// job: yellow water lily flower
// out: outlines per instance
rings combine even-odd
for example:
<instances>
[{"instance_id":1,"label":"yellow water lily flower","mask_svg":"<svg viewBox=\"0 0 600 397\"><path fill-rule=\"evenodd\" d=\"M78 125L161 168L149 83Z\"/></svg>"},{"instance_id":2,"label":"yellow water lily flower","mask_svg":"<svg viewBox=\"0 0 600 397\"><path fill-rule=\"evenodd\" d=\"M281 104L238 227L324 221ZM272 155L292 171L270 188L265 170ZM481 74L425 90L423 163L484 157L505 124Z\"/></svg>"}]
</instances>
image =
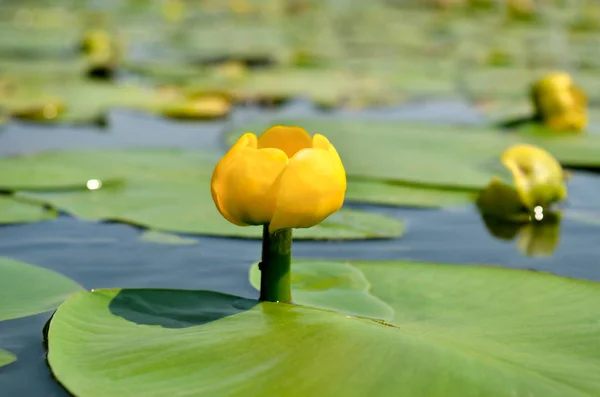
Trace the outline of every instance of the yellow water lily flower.
<instances>
[{"instance_id":1,"label":"yellow water lily flower","mask_svg":"<svg viewBox=\"0 0 600 397\"><path fill-rule=\"evenodd\" d=\"M162 7L161 11L164 19L168 21L173 23L181 21L182 18L185 12L186 4L181 0L163 0Z\"/></svg>"},{"instance_id":2,"label":"yellow water lily flower","mask_svg":"<svg viewBox=\"0 0 600 397\"><path fill-rule=\"evenodd\" d=\"M63 100L56 98L48 98L41 103L29 106L13 109L12 115L17 118L24 120L39 121L50 121L55 119L65 111L66 105Z\"/></svg>"},{"instance_id":3,"label":"yellow water lily flower","mask_svg":"<svg viewBox=\"0 0 600 397\"><path fill-rule=\"evenodd\" d=\"M586 128L588 122L587 105L587 98L584 92L575 85L570 75L562 72L555 72L547 75L535 83L532 87L532 97L537 117L546 124L549 128L559 131L580 131Z\"/></svg>"},{"instance_id":4,"label":"yellow water lily flower","mask_svg":"<svg viewBox=\"0 0 600 397\"><path fill-rule=\"evenodd\" d=\"M506 7L507 7L508 16L513 19L528 19L532 18L535 14L536 10L536 2L533 0L508 0Z\"/></svg>"},{"instance_id":5,"label":"yellow water lily flower","mask_svg":"<svg viewBox=\"0 0 600 397\"><path fill-rule=\"evenodd\" d=\"M90 54L100 52L105 52L109 51L112 44L112 40L108 32L104 30L98 29L90 29L85 32L82 40L81 47L82 51L86 54Z\"/></svg>"},{"instance_id":6,"label":"yellow water lily flower","mask_svg":"<svg viewBox=\"0 0 600 397\"><path fill-rule=\"evenodd\" d=\"M179 101L167 104L160 110L165 116L177 119L212 119L221 118L227 115L230 111L232 106L230 101L224 97L219 95L207 95L194 98L189 98Z\"/></svg>"},{"instance_id":7,"label":"yellow water lily flower","mask_svg":"<svg viewBox=\"0 0 600 397\"><path fill-rule=\"evenodd\" d=\"M503 152L500 157L501 163L510 173L512 177L512 185L507 183L498 177L493 178L491 182L478 198L477 204L484 213L494 216L517 221L528 220L535 211L548 208L553 204L567 198L567 190L565 182L566 177L560 163L548 152L535 146L526 144L518 144L510 147Z\"/></svg>"},{"instance_id":8,"label":"yellow water lily flower","mask_svg":"<svg viewBox=\"0 0 600 397\"><path fill-rule=\"evenodd\" d=\"M346 189L346 176L343 164L335 148L324 135L315 134L312 138L303 128L277 125L267 130L259 137L252 133L245 133L220 161L215 168L211 183L211 193L217 209L229 221L240 226L269 224L269 233L288 228L307 228L316 225L341 208L343 203Z\"/></svg>"},{"instance_id":9,"label":"yellow water lily flower","mask_svg":"<svg viewBox=\"0 0 600 397\"><path fill-rule=\"evenodd\" d=\"M564 200L567 196L567 191L565 183L565 178L562 167L558 161L549 153L542 149L532 145L523 144L519 144L511 147L502 153L501 158L502 163L511 171L516 190L522 202L528 209L533 209L537 206L546 207L555 202Z\"/></svg>"},{"instance_id":10,"label":"yellow water lily flower","mask_svg":"<svg viewBox=\"0 0 600 397\"><path fill-rule=\"evenodd\" d=\"M236 61L229 61L221 64L215 67L215 70L218 76L226 80L232 81L240 81L248 76L248 69L242 62Z\"/></svg>"}]
</instances>

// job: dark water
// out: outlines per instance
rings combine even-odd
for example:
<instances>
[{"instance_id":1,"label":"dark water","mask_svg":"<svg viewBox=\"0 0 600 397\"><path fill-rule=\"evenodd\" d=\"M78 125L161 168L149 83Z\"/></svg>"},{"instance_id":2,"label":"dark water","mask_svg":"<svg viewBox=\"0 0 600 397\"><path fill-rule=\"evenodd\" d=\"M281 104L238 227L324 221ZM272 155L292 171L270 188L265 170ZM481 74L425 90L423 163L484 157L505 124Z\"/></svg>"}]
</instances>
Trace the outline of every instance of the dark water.
<instances>
[{"instance_id":1,"label":"dark water","mask_svg":"<svg viewBox=\"0 0 600 397\"><path fill-rule=\"evenodd\" d=\"M248 266L260 256L260 241L205 237L192 237L198 242L193 245L169 245L146 242L139 239L141 230L131 226L111 223L86 223L65 215L55 220L32 224L0 227L0 256L6 256L55 270L77 281L87 288L118 287L157 287L213 290L251 298L258 297L247 278ZM293 248L295 258L388 259L403 259L461 264L503 265L508 267L541 270L567 276L600 281L599 247L600 221L595 225L563 218L559 242L553 256L536 258L527 257L517 250L515 241L502 241L490 236L476 211L470 207L450 208L442 210L421 210L360 206L364 209L376 211L404 220L406 227L406 235L399 239L351 242L295 242ZM112 127L106 131L87 127L49 127L13 123L0 132L0 155L62 148L146 146L171 146L221 149L222 138L219 134L226 125L258 116L257 109L248 108L237 112L231 120L215 123L176 123L145 115L115 112L111 115ZM0 346L18 355L19 361L0 369L0 396L68 396L52 379L44 361L44 352L41 341L41 330L49 314L0 323ZM439 101L411 105L396 109L374 111L367 115L387 118L462 123L481 123L481 118L460 102ZM566 215L582 210L600 215L600 204L594 205L594 198L600 194L600 177L578 172L569 184L570 199L565 210ZM314 114L315 110L310 104L300 101L269 114L286 115ZM342 112L335 112L340 116L356 117Z\"/></svg>"}]
</instances>

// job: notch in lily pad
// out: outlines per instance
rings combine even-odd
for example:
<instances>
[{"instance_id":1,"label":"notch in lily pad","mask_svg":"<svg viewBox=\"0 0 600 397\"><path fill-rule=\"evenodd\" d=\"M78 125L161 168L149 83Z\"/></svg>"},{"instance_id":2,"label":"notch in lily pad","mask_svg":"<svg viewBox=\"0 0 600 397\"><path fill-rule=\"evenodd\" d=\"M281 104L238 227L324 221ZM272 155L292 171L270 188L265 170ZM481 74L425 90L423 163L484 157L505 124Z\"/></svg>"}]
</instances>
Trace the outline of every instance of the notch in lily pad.
<instances>
[{"instance_id":1,"label":"notch in lily pad","mask_svg":"<svg viewBox=\"0 0 600 397\"><path fill-rule=\"evenodd\" d=\"M218 210L228 221L239 226L263 225L262 259L259 265L261 272L260 300L291 303L290 271L292 235L292 228L308 228L318 224L342 207L346 189L346 176L343 164L335 148L324 135L316 134L312 137L300 127L278 125L268 129L259 137L252 133L245 133L215 167L211 182L212 197Z\"/></svg>"}]
</instances>

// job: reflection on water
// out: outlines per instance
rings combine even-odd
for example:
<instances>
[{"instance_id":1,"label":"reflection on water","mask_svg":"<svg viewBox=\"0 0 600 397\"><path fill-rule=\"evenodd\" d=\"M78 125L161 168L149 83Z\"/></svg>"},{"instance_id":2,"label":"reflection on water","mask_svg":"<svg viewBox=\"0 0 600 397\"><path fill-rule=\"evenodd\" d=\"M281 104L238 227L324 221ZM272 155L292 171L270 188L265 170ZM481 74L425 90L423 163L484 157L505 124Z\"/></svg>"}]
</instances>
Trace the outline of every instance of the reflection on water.
<instances>
[{"instance_id":1,"label":"reflection on water","mask_svg":"<svg viewBox=\"0 0 600 397\"><path fill-rule=\"evenodd\" d=\"M488 232L493 236L501 240L511 241L516 239L517 243L516 245L519 252L526 256L535 257L547 257L552 256L558 246L560 238L560 233L561 217L560 213L545 213L536 207L536 211L534 217L529 222L521 223L503 221L498 219L482 215L481 218Z\"/></svg>"}]
</instances>

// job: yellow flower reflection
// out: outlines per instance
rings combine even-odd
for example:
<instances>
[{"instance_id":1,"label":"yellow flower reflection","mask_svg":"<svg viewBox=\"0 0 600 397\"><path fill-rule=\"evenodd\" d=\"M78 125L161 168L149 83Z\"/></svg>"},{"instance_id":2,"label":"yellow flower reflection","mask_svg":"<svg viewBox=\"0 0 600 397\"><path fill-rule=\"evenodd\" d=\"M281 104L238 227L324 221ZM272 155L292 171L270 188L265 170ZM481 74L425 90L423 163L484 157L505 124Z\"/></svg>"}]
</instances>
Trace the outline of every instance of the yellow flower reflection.
<instances>
[{"instance_id":1,"label":"yellow flower reflection","mask_svg":"<svg viewBox=\"0 0 600 397\"><path fill-rule=\"evenodd\" d=\"M546 212L543 217L535 217L536 221L524 222L523 223L511 222L483 215L482 219L486 228L491 235L499 240L510 241L516 240L517 250L525 256L534 257L544 257L551 256L559 245L560 239L561 215L558 213Z\"/></svg>"},{"instance_id":2,"label":"yellow flower reflection","mask_svg":"<svg viewBox=\"0 0 600 397\"><path fill-rule=\"evenodd\" d=\"M346 177L344 167L336 150L324 135L316 134L312 137L300 127L282 126L274 126L266 131L259 137L252 133L245 133L215 167L211 183L211 193L216 206L221 214L232 223L241 226L269 224L269 233L286 228L306 228L314 226L341 208L343 203L346 189Z\"/></svg>"},{"instance_id":3,"label":"yellow flower reflection","mask_svg":"<svg viewBox=\"0 0 600 397\"><path fill-rule=\"evenodd\" d=\"M588 122L587 105L587 98L584 92L574 84L570 75L562 72L555 72L547 75L532 86L532 97L537 117L548 127L557 131L580 131L586 128Z\"/></svg>"}]
</instances>

